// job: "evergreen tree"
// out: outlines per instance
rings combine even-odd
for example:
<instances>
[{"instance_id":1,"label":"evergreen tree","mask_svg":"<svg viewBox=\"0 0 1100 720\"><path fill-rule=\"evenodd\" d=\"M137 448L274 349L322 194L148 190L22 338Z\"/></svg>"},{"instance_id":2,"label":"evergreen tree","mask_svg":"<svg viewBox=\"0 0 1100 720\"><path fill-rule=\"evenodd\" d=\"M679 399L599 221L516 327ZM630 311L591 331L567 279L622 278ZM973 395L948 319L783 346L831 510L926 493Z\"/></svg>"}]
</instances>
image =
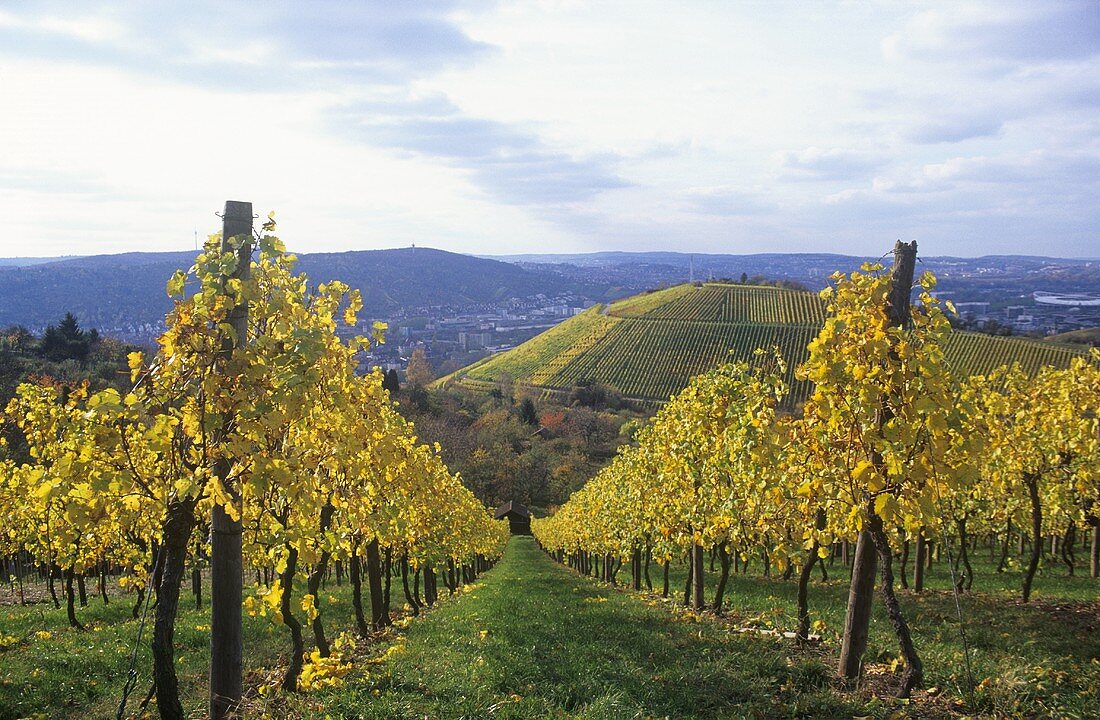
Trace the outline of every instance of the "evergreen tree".
<instances>
[{"instance_id":1,"label":"evergreen tree","mask_svg":"<svg viewBox=\"0 0 1100 720\"><path fill-rule=\"evenodd\" d=\"M53 361L58 362L68 359L74 359L82 362L86 360L92 345L98 340L98 334L96 330L86 331L81 330L77 320L73 314L69 311L57 326L51 325L47 326L39 346L39 355Z\"/></svg>"},{"instance_id":2,"label":"evergreen tree","mask_svg":"<svg viewBox=\"0 0 1100 720\"><path fill-rule=\"evenodd\" d=\"M524 398L519 410L519 419L527 425L536 426L539 424L539 417L534 402L529 398Z\"/></svg>"},{"instance_id":3,"label":"evergreen tree","mask_svg":"<svg viewBox=\"0 0 1100 720\"><path fill-rule=\"evenodd\" d=\"M398 392L400 389L400 381L396 369L391 368L384 373L382 387L392 394Z\"/></svg>"}]
</instances>

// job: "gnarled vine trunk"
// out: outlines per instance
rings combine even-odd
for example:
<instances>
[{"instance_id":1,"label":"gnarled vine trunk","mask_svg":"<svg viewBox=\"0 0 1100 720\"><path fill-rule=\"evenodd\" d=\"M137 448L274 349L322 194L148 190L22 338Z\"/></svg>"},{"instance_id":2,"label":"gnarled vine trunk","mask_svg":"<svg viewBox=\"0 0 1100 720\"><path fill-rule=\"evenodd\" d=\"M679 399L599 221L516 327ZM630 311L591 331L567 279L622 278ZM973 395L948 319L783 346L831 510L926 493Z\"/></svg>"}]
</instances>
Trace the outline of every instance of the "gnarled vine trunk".
<instances>
[{"instance_id":1,"label":"gnarled vine trunk","mask_svg":"<svg viewBox=\"0 0 1100 720\"><path fill-rule=\"evenodd\" d=\"M282 689L286 692L295 692L304 662L304 642L301 622L293 615L292 604L292 594L299 550L287 544L287 554L285 570L280 577L280 581L282 592L280 603L280 609L283 621L291 636L292 647L289 665L283 678Z\"/></svg>"},{"instance_id":2,"label":"gnarled vine trunk","mask_svg":"<svg viewBox=\"0 0 1100 720\"><path fill-rule=\"evenodd\" d=\"M368 581L372 613L372 629L378 632L390 623L384 600L382 570L378 541L376 537L368 543L366 548Z\"/></svg>"},{"instance_id":3,"label":"gnarled vine trunk","mask_svg":"<svg viewBox=\"0 0 1100 720\"><path fill-rule=\"evenodd\" d=\"M184 712L179 697L178 680L174 663L174 630L178 609L181 582L183 578L188 547L196 522L194 500L176 500L169 504L163 526L163 540L160 564L163 568L157 588L157 602L154 621L152 645L154 685L158 706L162 720L183 720Z\"/></svg>"},{"instance_id":4,"label":"gnarled vine trunk","mask_svg":"<svg viewBox=\"0 0 1100 720\"><path fill-rule=\"evenodd\" d=\"M66 606L67 617L70 627L80 630L85 630L85 627L78 620L75 613L74 578L75 573L73 567L69 566L64 571Z\"/></svg>"},{"instance_id":5,"label":"gnarled vine trunk","mask_svg":"<svg viewBox=\"0 0 1100 720\"><path fill-rule=\"evenodd\" d=\"M315 609L318 604L318 595L322 580L325 575L330 557L330 552L327 549L323 550L317 563L314 567L307 580L307 592L314 597ZM325 636L322 617L318 609L311 623L314 640L321 657L328 657L332 654L330 644ZM329 501L323 506L320 514L319 531L320 538L328 531L335 508Z\"/></svg>"},{"instance_id":6,"label":"gnarled vine trunk","mask_svg":"<svg viewBox=\"0 0 1100 720\"><path fill-rule=\"evenodd\" d=\"M1025 473L1023 479L1028 491L1031 508L1032 526L1032 538L1030 559L1025 575L1022 594L1022 598L1025 603L1029 601L1033 580L1039 565L1042 551L1042 511L1038 485L1038 475L1030 473Z\"/></svg>"},{"instance_id":7,"label":"gnarled vine trunk","mask_svg":"<svg viewBox=\"0 0 1100 720\"><path fill-rule=\"evenodd\" d=\"M731 561L727 542L722 542L717 545L717 555L720 562L720 572L719 581L715 593L715 597L712 604L712 608L716 613L721 614L723 610L723 606L724 596L730 572Z\"/></svg>"},{"instance_id":8,"label":"gnarled vine trunk","mask_svg":"<svg viewBox=\"0 0 1100 720\"><path fill-rule=\"evenodd\" d=\"M352 595L353 607L355 615L357 632L362 636L368 636L370 629L366 622L362 600L361 562L358 552L361 541L357 538L353 545L351 555L348 562L349 579L352 586Z\"/></svg>"}]
</instances>

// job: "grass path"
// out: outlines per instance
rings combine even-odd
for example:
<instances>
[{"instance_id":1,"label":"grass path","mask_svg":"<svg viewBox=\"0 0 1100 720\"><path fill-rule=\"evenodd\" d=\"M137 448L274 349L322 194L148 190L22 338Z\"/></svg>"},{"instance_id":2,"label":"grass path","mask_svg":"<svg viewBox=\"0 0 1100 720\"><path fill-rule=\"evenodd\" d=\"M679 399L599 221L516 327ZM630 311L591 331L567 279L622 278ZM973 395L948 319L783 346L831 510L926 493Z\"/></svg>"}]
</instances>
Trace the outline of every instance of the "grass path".
<instances>
[{"instance_id":1,"label":"grass path","mask_svg":"<svg viewBox=\"0 0 1100 720\"><path fill-rule=\"evenodd\" d=\"M834 692L828 667L812 657L788 659L789 648L772 640L733 634L713 622L692 622L636 595L618 592L581 577L547 559L529 538L514 538L504 559L461 597L411 625L402 650L328 695L311 698L309 704L331 717L394 718L628 718L848 717L878 713Z\"/></svg>"}]
</instances>

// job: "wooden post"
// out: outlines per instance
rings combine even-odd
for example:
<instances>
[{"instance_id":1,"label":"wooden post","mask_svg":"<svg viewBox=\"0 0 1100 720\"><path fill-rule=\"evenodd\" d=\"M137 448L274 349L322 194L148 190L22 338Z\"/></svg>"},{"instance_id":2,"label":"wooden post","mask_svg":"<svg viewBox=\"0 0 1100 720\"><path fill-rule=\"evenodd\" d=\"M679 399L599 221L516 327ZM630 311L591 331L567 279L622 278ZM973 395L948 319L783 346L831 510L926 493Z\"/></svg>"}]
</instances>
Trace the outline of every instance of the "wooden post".
<instances>
[{"instance_id":1,"label":"wooden post","mask_svg":"<svg viewBox=\"0 0 1100 720\"><path fill-rule=\"evenodd\" d=\"M874 589L877 555L869 532L865 530L858 536L853 559L851 581L838 669L841 676L852 681L859 677L862 660L867 644Z\"/></svg>"},{"instance_id":2,"label":"wooden post","mask_svg":"<svg viewBox=\"0 0 1100 720\"><path fill-rule=\"evenodd\" d=\"M921 532L917 537L916 544L916 552L914 564L913 587L914 592L922 592L924 588L924 582L925 566L927 551L927 544L923 536L923 528Z\"/></svg>"},{"instance_id":3,"label":"wooden post","mask_svg":"<svg viewBox=\"0 0 1100 720\"><path fill-rule=\"evenodd\" d=\"M214 504L211 523L211 622L210 719L217 720L235 717L242 697L242 656L243 652L242 619L243 572L242 557L242 526L240 520L233 520L221 505ZM231 278L245 280L249 279L252 248L252 203L227 200L223 217L222 252L232 252L231 239L244 236L238 250L238 264ZM244 348L247 336L248 306L242 303L229 312L228 322L236 334L236 341L227 337L223 345L223 357L228 360L235 348ZM238 495L226 480L232 468L229 459L223 459L215 469L232 498Z\"/></svg>"},{"instance_id":4,"label":"wooden post","mask_svg":"<svg viewBox=\"0 0 1100 720\"><path fill-rule=\"evenodd\" d=\"M1100 520L1092 528L1091 538L1090 559L1090 577L1095 578L1100 577Z\"/></svg>"},{"instance_id":5,"label":"wooden post","mask_svg":"<svg viewBox=\"0 0 1100 720\"><path fill-rule=\"evenodd\" d=\"M700 611L705 609L704 584L704 569L705 571L703 548L700 544L696 543L692 549L693 579L692 604L693 610Z\"/></svg>"},{"instance_id":6,"label":"wooden post","mask_svg":"<svg viewBox=\"0 0 1100 720\"><path fill-rule=\"evenodd\" d=\"M850 680L858 678L867 643L874 588L877 561L888 562L893 559L879 553L871 533L873 522L859 534L853 562L849 596L838 671L841 677ZM910 300L917 250L915 241L909 244L898 241L895 246L890 289L887 299L887 322L890 327L906 326L909 322ZM880 431L891 418L892 414L885 402L876 415L876 423ZM885 565L884 574L889 576L891 587L887 590L884 583L884 595L892 594L892 576L889 565ZM867 516L874 515L873 503L868 499ZM875 456L875 465L882 467L881 458Z\"/></svg>"}]
</instances>

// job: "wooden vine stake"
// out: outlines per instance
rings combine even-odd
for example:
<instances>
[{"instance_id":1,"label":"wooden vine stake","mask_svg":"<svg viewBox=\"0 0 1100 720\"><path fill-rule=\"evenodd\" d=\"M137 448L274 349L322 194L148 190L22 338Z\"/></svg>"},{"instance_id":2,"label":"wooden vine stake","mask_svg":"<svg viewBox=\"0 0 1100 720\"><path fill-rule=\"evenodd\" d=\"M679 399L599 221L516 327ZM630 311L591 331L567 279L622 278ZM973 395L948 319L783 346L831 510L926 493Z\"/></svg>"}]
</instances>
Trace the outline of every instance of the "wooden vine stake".
<instances>
[{"instance_id":1,"label":"wooden vine stake","mask_svg":"<svg viewBox=\"0 0 1100 720\"><path fill-rule=\"evenodd\" d=\"M242 619L243 574L242 555L242 525L240 519L234 520L219 503L214 503L211 521L211 625L210 716L213 720L235 717L242 697L242 656L243 652ZM226 201L223 217L222 253L237 251L238 259L235 270L226 280L235 278L243 281L249 279L252 248L253 217L251 202ZM235 336L226 335L222 351L224 360L228 362L234 350L245 346L247 335L248 306L246 301L238 305L229 313L228 320ZM223 458L216 467L216 473L231 498L239 499L239 494L229 481L232 465L231 458Z\"/></svg>"},{"instance_id":2,"label":"wooden vine stake","mask_svg":"<svg viewBox=\"0 0 1100 720\"><path fill-rule=\"evenodd\" d=\"M859 677L863 656L867 646L870 617L874 596L874 584L878 555L870 524L859 535L855 551L838 672L845 679L854 680ZM895 246L890 288L886 307L888 327L899 327L908 324L910 311L910 295L913 282L917 249L916 242L906 243L898 241ZM890 419L890 411L884 402L876 417L876 425L880 431ZM867 512L872 520L877 517L872 506Z\"/></svg>"}]
</instances>

